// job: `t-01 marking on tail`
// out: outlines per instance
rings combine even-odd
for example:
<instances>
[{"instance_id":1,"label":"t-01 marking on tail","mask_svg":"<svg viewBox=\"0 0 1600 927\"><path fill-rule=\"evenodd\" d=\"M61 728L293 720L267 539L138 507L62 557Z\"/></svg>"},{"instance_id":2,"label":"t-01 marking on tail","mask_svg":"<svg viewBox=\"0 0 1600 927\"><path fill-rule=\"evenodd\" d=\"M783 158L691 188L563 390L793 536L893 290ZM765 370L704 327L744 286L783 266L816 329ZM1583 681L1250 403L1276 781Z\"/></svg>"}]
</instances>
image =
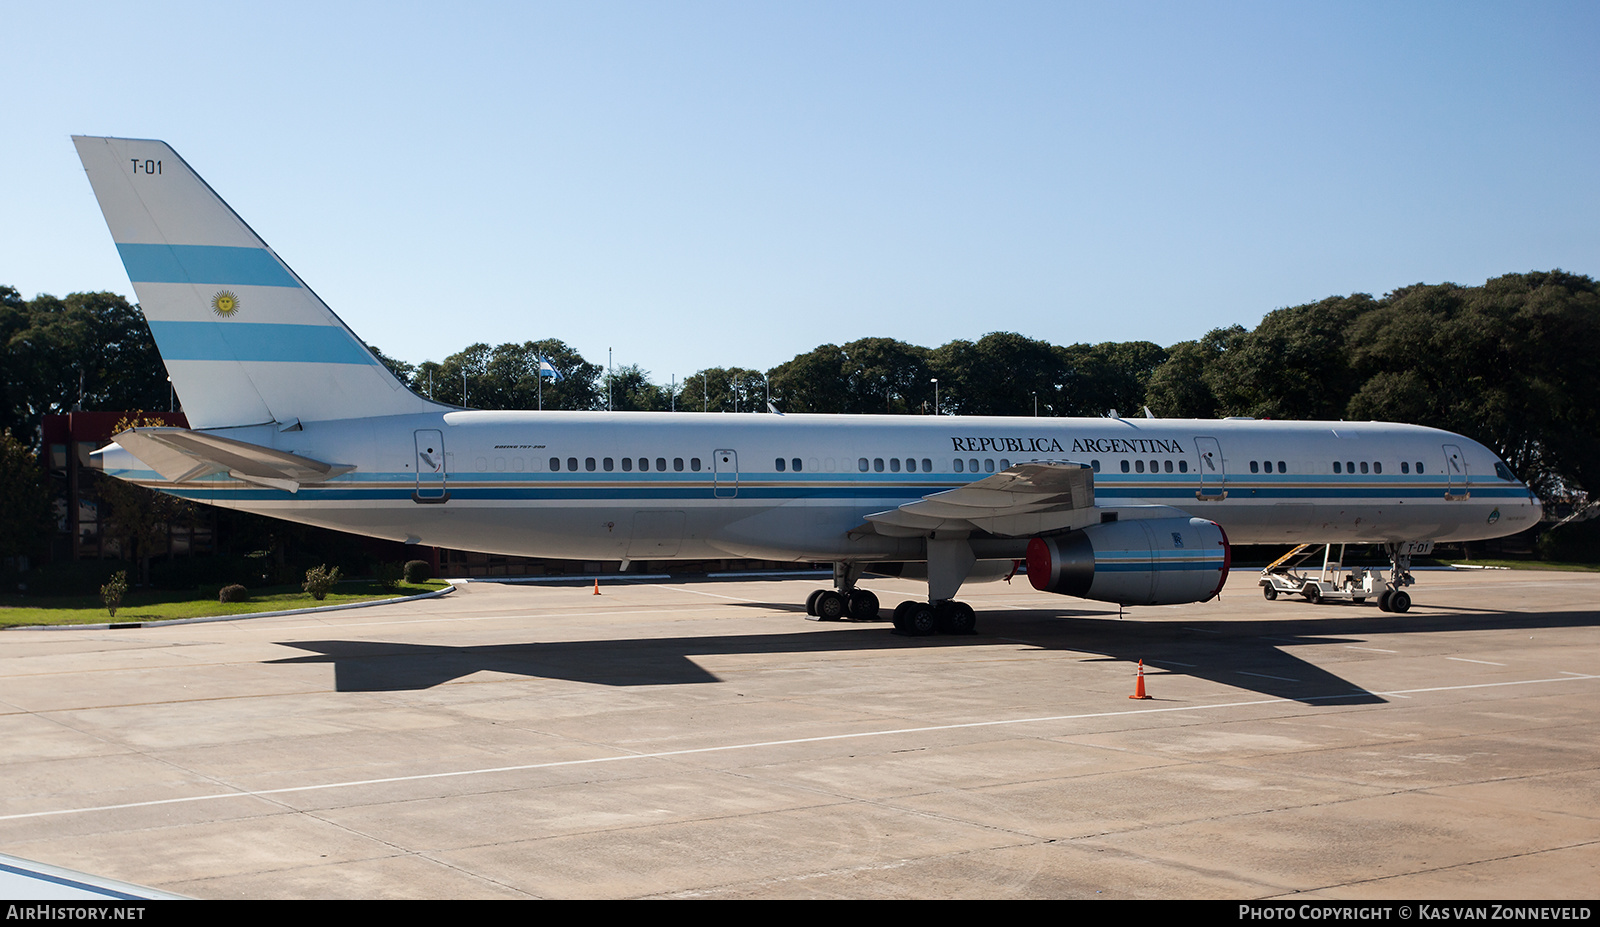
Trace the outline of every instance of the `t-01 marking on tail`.
<instances>
[{"instance_id":1,"label":"t-01 marking on tail","mask_svg":"<svg viewBox=\"0 0 1600 927\"><path fill-rule=\"evenodd\" d=\"M856 582L869 563L908 564L927 573L930 598L895 609L896 625L912 633L972 630L972 611L953 599L964 581L1003 575L1024 559L1037 588L1131 605L1202 601L1220 592L1229 570L1229 543L1384 543L1393 551L1392 588L1409 583L1407 542L1472 540L1512 534L1538 521L1540 504L1487 448L1462 436L1418 426L1366 423L664 413L490 412L457 409L418 397L391 374L362 342L169 146L158 140L73 138L192 429L136 429L95 455L105 471L188 499L393 540L513 555L592 560L751 558L835 563L835 589L814 593L807 610L818 617L876 617L878 600Z\"/></svg>"}]
</instances>

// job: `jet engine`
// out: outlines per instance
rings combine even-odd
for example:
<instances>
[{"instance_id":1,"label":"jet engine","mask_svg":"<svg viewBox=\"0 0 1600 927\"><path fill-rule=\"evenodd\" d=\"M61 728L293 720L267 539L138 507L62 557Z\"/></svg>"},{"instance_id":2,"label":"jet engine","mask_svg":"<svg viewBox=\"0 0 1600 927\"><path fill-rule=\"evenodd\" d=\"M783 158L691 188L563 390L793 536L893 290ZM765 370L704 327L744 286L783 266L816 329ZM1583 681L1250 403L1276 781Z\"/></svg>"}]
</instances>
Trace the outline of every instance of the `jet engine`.
<instances>
[{"instance_id":1,"label":"jet engine","mask_svg":"<svg viewBox=\"0 0 1600 927\"><path fill-rule=\"evenodd\" d=\"M1037 590L1126 605L1166 605L1208 601L1221 591L1228 573L1232 552L1222 527L1207 519L1174 517L1115 521L1094 525L1059 536L1030 539L1026 555L1029 581Z\"/></svg>"}]
</instances>

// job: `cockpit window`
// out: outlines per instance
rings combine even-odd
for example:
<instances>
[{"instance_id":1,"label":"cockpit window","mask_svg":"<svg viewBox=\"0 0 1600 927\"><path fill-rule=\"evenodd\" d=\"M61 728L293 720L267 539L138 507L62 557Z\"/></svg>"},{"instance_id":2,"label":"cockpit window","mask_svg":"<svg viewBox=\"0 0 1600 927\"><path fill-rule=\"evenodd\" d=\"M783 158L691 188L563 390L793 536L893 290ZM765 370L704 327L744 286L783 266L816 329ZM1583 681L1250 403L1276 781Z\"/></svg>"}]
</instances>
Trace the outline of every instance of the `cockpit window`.
<instances>
[{"instance_id":1,"label":"cockpit window","mask_svg":"<svg viewBox=\"0 0 1600 927\"><path fill-rule=\"evenodd\" d=\"M1495 474L1500 478L1507 481L1515 481L1515 477L1506 465L1500 461L1495 461Z\"/></svg>"}]
</instances>

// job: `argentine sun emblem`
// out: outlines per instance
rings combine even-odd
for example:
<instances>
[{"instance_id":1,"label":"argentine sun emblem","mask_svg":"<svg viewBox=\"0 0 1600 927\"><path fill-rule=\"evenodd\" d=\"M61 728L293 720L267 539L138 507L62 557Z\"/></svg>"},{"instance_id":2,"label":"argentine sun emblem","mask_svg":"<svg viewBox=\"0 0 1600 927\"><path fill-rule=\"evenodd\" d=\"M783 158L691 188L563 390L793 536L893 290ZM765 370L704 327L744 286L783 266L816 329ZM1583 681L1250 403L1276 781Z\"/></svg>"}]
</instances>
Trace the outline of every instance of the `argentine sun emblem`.
<instances>
[{"instance_id":1,"label":"argentine sun emblem","mask_svg":"<svg viewBox=\"0 0 1600 927\"><path fill-rule=\"evenodd\" d=\"M211 307L216 315L223 317L230 317L238 311L239 305L238 299L232 291L223 290L216 293L211 302Z\"/></svg>"}]
</instances>

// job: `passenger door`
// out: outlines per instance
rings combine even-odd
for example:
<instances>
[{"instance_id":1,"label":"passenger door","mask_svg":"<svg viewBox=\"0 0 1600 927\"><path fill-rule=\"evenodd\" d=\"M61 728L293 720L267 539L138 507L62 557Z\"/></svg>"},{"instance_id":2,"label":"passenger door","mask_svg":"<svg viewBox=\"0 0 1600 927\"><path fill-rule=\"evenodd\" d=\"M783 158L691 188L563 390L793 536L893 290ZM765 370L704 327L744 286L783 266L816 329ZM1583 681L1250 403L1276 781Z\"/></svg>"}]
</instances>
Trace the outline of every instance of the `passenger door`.
<instances>
[{"instance_id":1,"label":"passenger door","mask_svg":"<svg viewBox=\"0 0 1600 927\"><path fill-rule=\"evenodd\" d=\"M738 468L736 451L729 449L717 449L713 455L713 476L714 496L720 498L731 498L736 496L738 491Z\"/></svg>"},{"instance_id":2,"label":"passenger door","mask_svg":"<svg viewBox=\"0 0 1600 927\"><path fill-rule=\"evenodd\" d=\"M442 431L434 429L414 431L416 482L412 500L420 504L440 504L448 501L447 468Z\"/></svg>"},{"instance_id":3,"label":"passenger door","mask_svg":"<svg viewBox=\"0 0 1600 927\"><path fill-rule=\"evenodd\" d=\"M1197 499L1203 501L1220 501L1227 498L1225 465L1218 440L1213 437L1205 437L1197 436L1194 440L1195 444L1200 485L1195 494Z\"/></svg>"}]
</instances>

